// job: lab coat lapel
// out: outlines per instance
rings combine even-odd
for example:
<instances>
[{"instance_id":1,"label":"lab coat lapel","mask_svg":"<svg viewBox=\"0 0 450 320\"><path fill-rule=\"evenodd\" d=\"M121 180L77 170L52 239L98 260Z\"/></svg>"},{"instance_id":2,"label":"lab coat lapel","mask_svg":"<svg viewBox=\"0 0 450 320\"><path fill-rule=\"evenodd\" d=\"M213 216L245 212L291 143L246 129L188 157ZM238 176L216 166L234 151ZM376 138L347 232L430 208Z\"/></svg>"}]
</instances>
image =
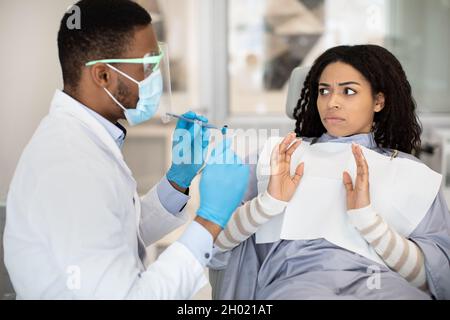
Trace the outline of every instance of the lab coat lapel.
<instances>
[{"instance_id":1,"label":"lab coat lapel","mask_svg":"<svg viewBox=\"0 0 450 320\"><path fill-rule=\"evenodd\" d=\"M143 243L139 228L141 215L140 197L136 191L137 184L132 175L131 171L125 162L122 154L119 148L111 136L104 127L83 108L80 103L69 96L58 90L57 90L52 102L50 113L63 113L72 116L83 123L88 128L93 131L100 140L112 153L118 162L125 171L131 181L134 191L133 200L136 216L136 223L138 236L138 240Z\"/></svg>"},{"instance_id":2,"label":"lab coat lapel","mask_svg":"<svg viewBox=\"0 0 450 320\"><path fill-rule=\"evenodd\" d=\"M72 116L81 122L94 133L100 140L112 153L118 162L125 171L133 180L131 171L124 160L121 151L111 136L103 126L85 110L82 107L79 102L62 92L57 90L54 96L51 106L50 113L63 113Z\"/></svg>"}]
</instances>

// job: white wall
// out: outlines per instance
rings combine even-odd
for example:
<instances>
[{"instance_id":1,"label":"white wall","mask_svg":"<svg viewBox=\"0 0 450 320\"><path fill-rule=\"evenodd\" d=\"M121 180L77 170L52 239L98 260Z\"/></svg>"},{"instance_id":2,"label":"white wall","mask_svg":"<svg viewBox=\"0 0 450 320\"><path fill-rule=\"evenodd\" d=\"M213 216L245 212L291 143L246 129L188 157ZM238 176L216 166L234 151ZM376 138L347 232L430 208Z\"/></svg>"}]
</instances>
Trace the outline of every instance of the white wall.
<instances>
[{"instance_id":1,"label":"white wall","mask_svg":"<svg viewBox=\"0 0 450 320\"><path fill-rule=\"evenodd\" d=\"M48 111L50 102L55 89L62 87L62 80L57 51L57 33L60 21L65 11L75 1L67 0L0 0L0 39L1 43L0 58L0 124L1 128L0 137L0 201L5 201L9 184L21 153L40 121Z\"/></svg>"}]
</instances>

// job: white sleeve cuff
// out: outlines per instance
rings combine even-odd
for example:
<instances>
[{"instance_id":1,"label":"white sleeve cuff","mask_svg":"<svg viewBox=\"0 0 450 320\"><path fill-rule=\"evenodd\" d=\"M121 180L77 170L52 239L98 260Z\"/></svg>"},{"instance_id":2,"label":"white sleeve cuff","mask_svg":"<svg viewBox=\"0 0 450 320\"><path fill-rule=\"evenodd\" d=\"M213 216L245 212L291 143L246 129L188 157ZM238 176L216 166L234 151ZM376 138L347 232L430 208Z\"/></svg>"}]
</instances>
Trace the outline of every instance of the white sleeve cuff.
<instances>
[{"instance_id":1,"label":"white sleeve cuff","mask_svg":"<svg viewBox=\"0 0 450 320\"><path fill-rule=\"evenodd\" d=\"M163 206L167 211L175 216L183 215L183 210L187 203L190 198L191 197L177 190L171 185L166 176L164 176L160 181L157 187L157 191L158 197L160 201Z\"/></svg>"},{"instance_id":2,"label":"white sleeve cuff","mask_svg":"<svg viewBox=\"0 0 450 320\"><path fill-rule=\"evenodd\" d=\"M181 243L190 250L204 268L212 257L213 243L213 238L210 232L205 228L194 220L186 229L178 240Z\"/></svg>"},{"instance_id":3,"label":"white sleeve cuff","mask_svg":"<svg viewBox=\"0 0 450 320\"><path fill-rule=\"evenodd\" d=\"M289 202L278 200L272 197L266 189L265 192L260 195L259 198L260 203L264 211L268 214L273 215L277 215L283 212Z\"/></svg>"},{"instance_id":4,"label":"white sleeve cuff","mask_svg":"<svg viewBox=\"0 0 450 320\"><path fill-rule=\"evenodd\" d=\"M363 208L348 210L347 212L350 223L359 230L361 230L367 227L372 225L376 222L377 214L371 205L369 205Z\"/></svg>"}]
</instances>

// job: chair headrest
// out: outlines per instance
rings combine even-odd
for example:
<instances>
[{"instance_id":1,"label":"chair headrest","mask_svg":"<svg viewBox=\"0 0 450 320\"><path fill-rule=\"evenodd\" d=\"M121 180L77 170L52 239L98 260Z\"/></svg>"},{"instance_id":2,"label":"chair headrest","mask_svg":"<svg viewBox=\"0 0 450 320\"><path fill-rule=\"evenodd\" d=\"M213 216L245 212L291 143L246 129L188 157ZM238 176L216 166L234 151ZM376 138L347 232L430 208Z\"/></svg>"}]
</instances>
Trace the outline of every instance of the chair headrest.
<instances>
[{"instance_id":1,"label":"chair headrest","mask_svg":"<svg viewBox=\"0 0 450 320\"><path fill-rule=\"evenodd\" d=\"M286 107L286 113L290 119L294 119L293 113L296 106L300 97L302 88L307 75L310 71L310 67L297 67L292 71L289 83L287 98Z\"/></svg>"}]
</instances>

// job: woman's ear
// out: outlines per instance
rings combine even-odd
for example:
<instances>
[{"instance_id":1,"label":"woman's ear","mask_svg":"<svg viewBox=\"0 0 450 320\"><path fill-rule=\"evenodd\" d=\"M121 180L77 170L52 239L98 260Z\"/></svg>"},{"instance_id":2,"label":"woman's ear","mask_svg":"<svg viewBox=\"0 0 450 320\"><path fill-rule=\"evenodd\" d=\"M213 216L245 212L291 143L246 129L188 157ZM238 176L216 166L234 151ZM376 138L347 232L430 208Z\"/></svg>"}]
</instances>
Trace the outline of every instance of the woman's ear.
<instances>
[{"instance_id":1,"label":"woman's ear","mask_svg":"<svg viewBox=\"0 0 450 320\"><path fill-rule=\"evenodd\" d=\"M375 97L375 101L374 112L379 112L384 108L385 104L385 98L384 94L380 92Z\"/></svg>"}]
</instances>

